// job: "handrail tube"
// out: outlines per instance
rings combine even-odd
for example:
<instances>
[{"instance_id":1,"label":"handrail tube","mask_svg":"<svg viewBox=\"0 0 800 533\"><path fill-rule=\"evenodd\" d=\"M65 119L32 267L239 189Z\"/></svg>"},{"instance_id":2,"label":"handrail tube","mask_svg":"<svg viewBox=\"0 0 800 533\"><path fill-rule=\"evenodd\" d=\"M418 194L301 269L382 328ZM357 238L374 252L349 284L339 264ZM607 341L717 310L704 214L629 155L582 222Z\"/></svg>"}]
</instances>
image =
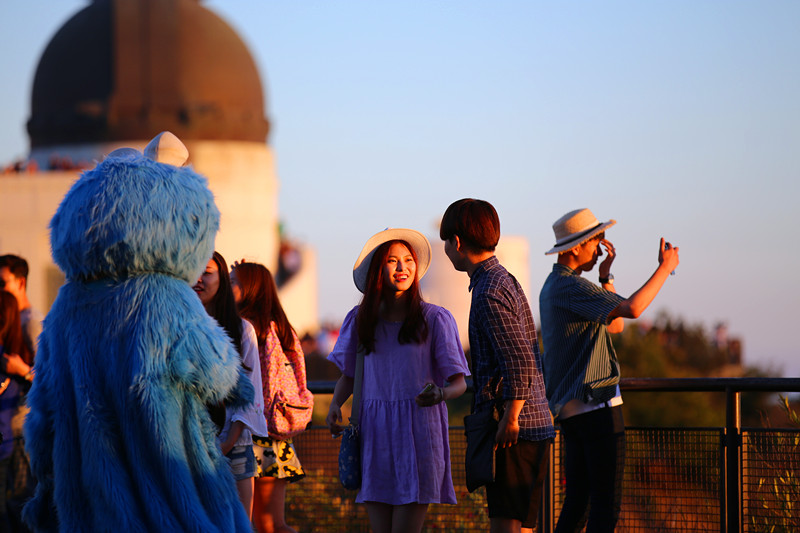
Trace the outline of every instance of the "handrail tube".
<instances>
[{"instance_id":1,"label":"handrail tube","mask_svg":"<svg viewBox=\"0 0 800 533\"><path fill-rule=\"evenodd\" d=\"M652 391L675 392L700 391L724 392L730 389L736 391L796 392L800 392L800 378L622 378L620 382L620 388L624 391ZM308 387L313 394L333 394L336 381L308 381ZM468 392L472 392L472 380L467 378Z\"/></svg>"},{"instance_id":2,"label":"handrail tube","mask_svg":"<svg viewBox=\"0 0 800 533\"><path fill-rule=\"evenodd\" d=\"M725 392L729 389L735 391L799 392L800 392L800 378L623 378L620 382L620 388L624 391L654 391L673 392L698 391Z\"/></svg>"}]
</instances>

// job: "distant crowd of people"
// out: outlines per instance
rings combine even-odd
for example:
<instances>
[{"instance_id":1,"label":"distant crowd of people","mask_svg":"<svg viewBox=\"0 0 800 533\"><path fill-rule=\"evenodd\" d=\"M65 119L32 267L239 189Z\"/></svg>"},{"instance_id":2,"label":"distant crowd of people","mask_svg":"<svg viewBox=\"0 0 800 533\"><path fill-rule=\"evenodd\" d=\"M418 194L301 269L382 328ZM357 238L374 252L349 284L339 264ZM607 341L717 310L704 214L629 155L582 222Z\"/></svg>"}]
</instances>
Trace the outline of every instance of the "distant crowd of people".
<instances>
[{"instance_id":1,"label":"distant crowd of people","mask_svg":"<svg viewBox=\"0 0 800 533\"><path fill-rule=\"evenodd\" d=\"M660 239L657 269L638 291L628 298L616 294L611 268L617 251L604 234L616 221L600 222L588 209L572 210L554 223L555 245L546 252L557 259L538 296L544 353L540 352L532 310L520 284L498 261L494 251L500 237L499 215L489 202L468 198L450 204L439 227L445 253L455 269L468 273L472 300L469 319L470 365L462 348L455 320L448 310L424 301L418 286L431 261L431 244L420 232L410 229L388 229L369 237L355 263L352 277L363 297L333 334L334 346L328 351L310 334L299 339L284 313L272 273L260 263L236 262L231 268L216 251L193 288L208 314L222 326L235 346L256 398L246 406L207 405L209 416L217 424L219 449L228 457L241 502L259 532L291 532L284 513L286 485L306 476L290 438L275 438L267 424L265 406L282 383L272 382L270 364L277 357L300 356L316 379L337 381L326 423L335 437L344 427L342 407L357 388L360 395L361 485L355 501L364 504L375 533L420 532L430 504L457 504L451 473L446 400L461 396L467 388L466 377L472 375L474 390L472 414L492 410L494 437L494 480L486 483L488 515L493 533L529 531L535 526L556 423L560 425L565 447L566 498L555 531L613 531L620 512L625 449L618 364L610 334L623 330L623 318L637 318L652 301L678 263L678 248ZM0 399L0 481L0 531L24 531L18 510L35 483L27 470L21 429L25 411L25 392L35 378L36 339L42 328L42 316L32 308L26 294L28 265L20 256L0 256ZM599 263L599 285L582 277ZM304 380L307 372L303 363L298 375Z\"/></svg>"},{"instance_id":2,"label":"distant crowd of people","mask_svg":"<svg viewBox=\"0 0 800 533\"><path fill-rule=\"evenodd\" d=\"M2 168L2 174L36 173L42 171L61 171L82 170L92 167L87 161L80 161L76 162L69 156L52 155L48 160L46 166L42 167L33 159L18 159L6 165Z\"/></svg>"},{"instance_id":3,"label":"distant crowd of people","mask_svg":"<svg viewBox=\"0 0 800 533\"><path fill-rule=\"evenodd\" d=\"M37 348L37 339L42 330L43 315L31 306L27 293L28 264L26 260L15 255L8 254L0 256L0 355L0 435L2 439L0 446L0 532L21 532L28 531L21 518L22 506L32 494L35 482L30 473L27 457L21 445L23 424L26 412L25 396L34 378L34 364Z\"/></svg>"}]
</instances>

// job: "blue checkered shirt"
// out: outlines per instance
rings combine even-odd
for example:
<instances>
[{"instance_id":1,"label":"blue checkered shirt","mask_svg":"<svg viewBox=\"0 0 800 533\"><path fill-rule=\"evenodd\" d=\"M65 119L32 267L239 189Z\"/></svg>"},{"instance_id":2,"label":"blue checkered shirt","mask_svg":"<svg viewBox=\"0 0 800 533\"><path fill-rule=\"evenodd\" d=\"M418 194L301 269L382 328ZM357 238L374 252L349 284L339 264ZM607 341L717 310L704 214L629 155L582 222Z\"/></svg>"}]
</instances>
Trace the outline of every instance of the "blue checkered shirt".
<instances>
[{"instance_id":1,"label":"blue checkered shirt","mask_svg":"<svg viewBox=\"0 0 800 533\"><path fill-rule=\"evenodd\" d=\"M486 408L490 402L498 400L526 400L519 416L520 439L535 441L556 436L547 402L535 326L529 303L519 283L493 256L479 264L471 276L469 288L472 294L469 324L469 335L474 387L476 392L475 410Z\"/></svg>"}]
</instances>

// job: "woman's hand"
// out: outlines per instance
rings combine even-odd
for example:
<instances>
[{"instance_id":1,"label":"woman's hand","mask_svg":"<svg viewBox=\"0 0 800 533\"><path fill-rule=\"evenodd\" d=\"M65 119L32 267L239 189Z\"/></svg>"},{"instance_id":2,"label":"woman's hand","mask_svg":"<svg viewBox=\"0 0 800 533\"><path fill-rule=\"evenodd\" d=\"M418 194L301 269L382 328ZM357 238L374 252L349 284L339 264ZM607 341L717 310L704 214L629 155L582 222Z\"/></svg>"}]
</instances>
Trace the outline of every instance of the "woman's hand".
<instances>
[{"instance_id":1,"label":"woman's hand","mask_svg":"<svg viewBox=\"0 0 800 533\"><path fill-rule=\"evenodd\" d=\"M238 420L231 423L226 441L222 442L220 446L222 453L227 456L234 447L236 442L241 435L245 427L244 423Z\"/></svg>"},{"instance_id":2,"label":"woman's hand","mask_svg":"<svg viewBox=\"0 0 800 533\"><path fill-rule=\"evenodd\" d=\"M426 407L435 405L444 401L445 397L444 389L429 382L415 398L417 405L421 407Z\"/></svg>"},{"instance_id":3,"label":"woman's hand","mask_svg":"<svg viewBox=\"0 0 800 533\"><path fill-rule=\"evenodd\" d=\"M463 372L450 376L446 381L445 387L439 387L432 383L427 383L421 392L415 398L417 405L421 407L425 407L435 405L460 396L465 392L467 387Z\"/></svg>"},{"instance_id":4,"label":"woman's hand","mask_svg":"<svg viewBox=\"0 0 800 533\"><path fill-rule=\"evenodd\" d=\"M342 424L343 422L341 411L341 407L332 402L331 404L325 421L331 432L332 437L336 437L340 435L344 428Z\"/></svg>"},{"instance_id":5,"label":"woman's hand","mask_svg":"<svg viewBox=\"0 0 800 533\"><path fill-rule=\"evenodd\" d=\"M31 373L32 369L18 354L3 354L3 356L6 360L6 373L8 374L20 376L26 376Z\"/></svg>"},{"instance_id":6,"label":"woman's hand","mask_svg":"<svg viewBox=\"0 0 800 533\"><path fill-rule=\"evenodd\" d=\"M225 442L221 443L220 447L223 455L227 456L228 453L233 449L234 445L234 443L229 440Z\"/></svg>"},{"instance_id":7,"label":"woman's hand","mask_svg":"<svg viewBox=\"0 0 800 533\"><path fill-rule=\"evenodd\" d=\"M336 437L340 435L344 428L342 424L343 420L341 411L341 407L348 399L352 395L354 386L354 378L342 374L335 386L333 395L326 420L326 424L330 429L332 437Z\"/></svg>"}]
</instances>

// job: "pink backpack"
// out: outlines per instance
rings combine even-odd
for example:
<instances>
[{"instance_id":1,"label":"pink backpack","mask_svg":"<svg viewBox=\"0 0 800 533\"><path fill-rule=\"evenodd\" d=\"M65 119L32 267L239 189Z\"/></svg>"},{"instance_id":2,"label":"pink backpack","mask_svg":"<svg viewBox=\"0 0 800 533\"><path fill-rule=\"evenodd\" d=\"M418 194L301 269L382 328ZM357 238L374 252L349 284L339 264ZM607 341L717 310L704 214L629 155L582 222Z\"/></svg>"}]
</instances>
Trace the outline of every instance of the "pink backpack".
<instances>
[{"instance_id":1,"label":"pink backpack","mask_svg":"<svg viewBox=\"0 0 800 533\"><path fill-rule=\"evenodd\" d=\"M284 352L277 334L275 323L272 321L261 359L262 381L264 400L264 410L270 437L285 440L304 431L312 418L314 400L313 395L307 388L306 373L304 355L297 334L292 330L293 342L293 349Z\"/></svg>"}]
</instances>

